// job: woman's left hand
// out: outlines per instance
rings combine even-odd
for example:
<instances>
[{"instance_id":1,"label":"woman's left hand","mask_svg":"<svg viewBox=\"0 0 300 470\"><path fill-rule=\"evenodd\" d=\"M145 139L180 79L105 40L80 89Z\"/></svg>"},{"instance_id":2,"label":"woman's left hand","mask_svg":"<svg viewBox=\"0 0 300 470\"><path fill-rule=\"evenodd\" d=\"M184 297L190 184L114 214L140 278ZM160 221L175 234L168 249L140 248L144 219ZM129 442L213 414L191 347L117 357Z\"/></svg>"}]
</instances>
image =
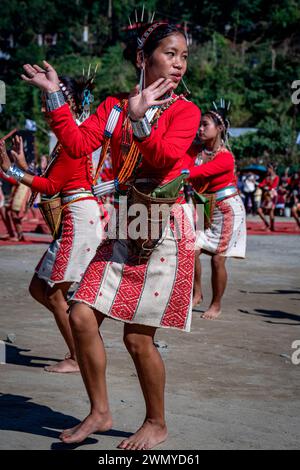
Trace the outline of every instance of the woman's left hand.
<instances>
[{"instance_id":1,"label":"woman's left hand","mask_svg":"<svg viewBox=\"0 0 300 470\"><path fill-rule=\"evenodd\" d=\"M16 135L13 140L13 146L11 150L11 154L15 163L23 170L27 171L28 169L28 164L27 164L24 152L23 145L23 140L21 136Z\"/></svg>"},{"instance_id":2,"label":"woman's left hand","mask_svg":"<svg viewBox=\"0 0 300 470\"><path fill-rule=\"evenodd\" d=\"M11 162L7 154L5 142L4 140L0 140L0 165L3 171L6 172L10 168L11 164Z\"/></svg>"},{"instance_id":3,"label":"woman's left hand","mask_svg":"<svg viewBox=\"0 0 300 470\"><path fill-rule=\"evenodd\" d=\"M138 84L132 91L129 96L128 103L128 109L130 118L134 121L137 121L143 118L147 110L152 106L159 106L163 104L168 103L172 98L170 97L166 99L160 100L158 99L166 93L174 88L174 83L169 79L160 78L154 82L149 86L140 92Z\"/></svg>"}]
</instances>

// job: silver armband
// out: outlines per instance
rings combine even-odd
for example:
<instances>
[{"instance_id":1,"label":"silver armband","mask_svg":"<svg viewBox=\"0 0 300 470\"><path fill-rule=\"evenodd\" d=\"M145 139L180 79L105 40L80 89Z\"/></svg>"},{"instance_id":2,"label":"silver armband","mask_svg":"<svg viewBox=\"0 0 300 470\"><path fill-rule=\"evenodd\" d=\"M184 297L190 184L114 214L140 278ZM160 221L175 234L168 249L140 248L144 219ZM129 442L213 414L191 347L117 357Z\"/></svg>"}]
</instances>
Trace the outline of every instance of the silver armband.
<instances>
[{"instance_id":1,"label":"silver armband","mask_svg":"<svg viewBox=\"0 0 300 470\"><path fill-rule=\"evenodd\" d=\"M20 182L23 178L25 176L25 172L15 165L11 165L10 167L5 174L6 174L6 176L14 178L15 180Z\"/></svg>"},{"instance_id":2,"label":"silver armband","mask_svg":"<svg viewBox=\"0 0 300 470\"><path fill-rule=\"evenodd\" d=\"M151 132L151 125L147 117L145 115L141 120L137 121L133 121L131 120L132 127L135 138L136 136L139 140L145 138L149 136Z\"/></svg>"},{"instance_id":3,"label":"silver armband","mask_svg":"<svg viewBox=\"0 0 300 470\"><path fill-rule=\"evenodd\" d=\"M46 93L46 108L48 112L52 111L62 106L66 103L63 93L61 90L58 90L58 91L51 93Z\"/></svg>"}]
</instances>

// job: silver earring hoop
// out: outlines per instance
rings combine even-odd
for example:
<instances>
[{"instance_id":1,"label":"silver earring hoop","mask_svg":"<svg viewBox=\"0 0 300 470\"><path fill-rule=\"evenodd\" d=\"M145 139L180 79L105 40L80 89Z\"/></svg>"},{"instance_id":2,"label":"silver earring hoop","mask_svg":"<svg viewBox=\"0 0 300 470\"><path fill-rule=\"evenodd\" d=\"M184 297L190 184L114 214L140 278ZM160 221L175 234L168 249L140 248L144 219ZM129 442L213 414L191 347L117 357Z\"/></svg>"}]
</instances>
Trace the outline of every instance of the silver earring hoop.
<instances>
[{"instance_id":1,"label":"silver earring hoop","mask_svg":"<svg viewBox=\"0 0 300 470\"><path fill-rule=\"evenodd\" d=\"M140 93L143 91L145 84L145 72L144 67L142 67L140 73L139 85L139 89Z\"/></svg>"},{"instance_id":2,"label":"silver earring hoop","mask_svg":"<svg viewBox=\"0 0 300 470\"><path fill-rule=\"evenodd\" d=\"M184 87L185 88L187 93L190 94L191 94L191 92L187 86L182 76L182 83Z\"/></svg>"}]
</instances>

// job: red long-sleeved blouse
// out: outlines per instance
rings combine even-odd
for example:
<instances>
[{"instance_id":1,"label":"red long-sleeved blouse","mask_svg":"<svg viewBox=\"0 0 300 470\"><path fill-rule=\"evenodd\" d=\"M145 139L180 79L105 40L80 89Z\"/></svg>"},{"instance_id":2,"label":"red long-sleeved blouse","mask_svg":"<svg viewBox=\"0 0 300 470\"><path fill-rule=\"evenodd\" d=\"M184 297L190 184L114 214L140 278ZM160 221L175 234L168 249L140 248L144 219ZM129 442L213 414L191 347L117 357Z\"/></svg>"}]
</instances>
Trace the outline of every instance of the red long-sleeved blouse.
<instances>
[{"instance_id":1,"label":"red long-sleeved blouse","mask_svg":"<svg viewBox=\"0 0 300 470\"><path fill-rule=\"evenodd\" d=\"M197 183L204 184L209 183L207 190L209 192L214 192L224 188L228 186L236 186L235 167L234 156L228 150L224 150L217 153L213 160L209 161L198 166L194 166L191 168L189 168L190 174L190 178L192 182L196 179Z\"/></svg>"},{"instance_id":2,"label":"red long-sleeved blouse","mask_svg":"<svg viewBox=\"0 0 300 470\"><path fill-rule=\"evenodd\" d=\"M61 149L58 155L44 177L34 176L31 188L34 191L49 195L53 195L59 192L65 192L69 190L83 188L87 190L91 190L91 185L88 172L89 170L89 165L86 157L79 159L74 159L67 154L64 149Z\"/></svg>"},{"instance_id":3,"label":"red long-sleeved blouse","mask_svg":"<svg viewBox=\"0 0 300 470\"><path fill-rule=\"evenodd\" d=\"M0 169L0 179L2 179L4 181L8 182L13 185L17 185L18 183L14 178L8 177L7 177L1 168Z\"/></svg>"},{"instance_id":4,"label":"red long-sleeved blouse","mask_svg":"<svg viewBox=\"0 0 300 470\"><path fill-rule=\"evenodd\" d=\"M163 112L158 121L158 125L153 125L150 136L136 143L143 156L142 162L139 168L138 177L148 177L157 179L161 182L167 182L178 176L184 167L185 157L199 127L201 112L195 104L180 97L176 102ZM102 145L106 123L112 107L120 101L120 97L110 96L98 107L96 113L92 115L78 128L70 113L68 105L64 105L48 114L51 128L66 151L71 156L76 158L89 154ZM121 147L122 137L122 126L127 115L124 110L119 119L111 140L111 153L114 178L118 175L123 162Z\"/></svg>"},{"instance_id":5,"label":"red long-sleeved blouse","mask_svg":"<svg viewBox=\"0 0 300 470\"><path fill-rule=\"evenodd\" d=\"M274 178L269 176L266 177L259 185L260 188L266 188L269 190L275 189L278 187L279 183L279 176L275 174Z\"/></svg>"}]
</instances>

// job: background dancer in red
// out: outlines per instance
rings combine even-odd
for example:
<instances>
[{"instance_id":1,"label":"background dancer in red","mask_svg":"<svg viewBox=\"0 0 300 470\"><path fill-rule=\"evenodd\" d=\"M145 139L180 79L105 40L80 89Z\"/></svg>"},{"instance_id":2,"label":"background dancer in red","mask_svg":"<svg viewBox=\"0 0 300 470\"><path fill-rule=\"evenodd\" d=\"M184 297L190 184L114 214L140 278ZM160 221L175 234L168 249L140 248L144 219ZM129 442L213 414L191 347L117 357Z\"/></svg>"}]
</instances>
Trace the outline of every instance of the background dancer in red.
<instances>
[{"instance_id":1,"label":"background dancer in red","mask_svg":"<svg viewBox=\"0 0 300 470\"><path fill-rule=\"evenodd\" d=\"M0 167L0 216L4 224L7 231L7 234L2 237L1 238L13 240L16 239L15 236L12 222L10 218L8 213L8 209L5 205L5 198L4 194L2 190L2 181L6 181L13 185L17 184L15 180L11 178L8 177L7 178Z\"/></svg>"},{"instance_id":2,"label":"background dancer in red","mask_svg":"<svg viewBox=\"0 0 300 470\"><path fill-rule=\"evenodd\" d=\"M78 372L79 368L77 363L74 343L67 313L68 306L66 301L68 292L72 284L80 281L87 266L94 255L97 247L102 239L102 228L98 203L91 191L93 176L91 156L80 159L72 159L59 143L51 155L50 162L44 176L34 176L27 173L27 163L21 146L14 149L15 158L20 168L19 172L16 176L20 178L22 184L28 186L35 192L39 192L45 195L61 195L62 206L61 210L62 218L61 225L53 241L39 262L29 288L32 297L51 311L69 350L65 359L57 364L44 368L49 372L65 373L70 372ZM72 122L82 114L82 104L84 92L89 92L90 82L78 81L62 76L60 84L62 91L68 103ZM2 140L0 150L2 171L8 172L11 165L5 149L5 145Z\"/></svg>"},{"instance_id":3,"label":"background dancer in red","mask_svg":"<svg viewBox=\"0 0 300 470\"><path fill-rule=\"evenodd\" d=\"M267 166L267 175L265 179L259 184L259 187L262 188L263 192L261 200L261 204L257 211L259 215L265 224L266 228L272 230L270 231L275 231L275 216L274 214L277 201L277 189L279 185L280 178L276 173L273 164L269 163ZM268 223L264 215L269 215L270 222Z\"/></svg>"},{"instance_id":4,"label":"background dancer in red","mask_svg":"<svg viewBox=\"0 0 300 470\"><path fill-rule=\"evenodd\" d=\"M224 100L221 100L220 104L203 115L199 131L201 146L192 146L191 150L200 161L200 165L189 169L189 175L195 189L207 199L205 206L209 211L209 217L206 218L204 230L199 230L197 234L196 245L199 254L204 253L211 256L211 280L213 296L209 308L201 317L208 319L215 319L221 314L221 302L227 283L227 274L225 263L228 257L245 258L246 240L246 218L244 206L238 192L236 184L234 155L226 147L227 134L229 123L227 116L227 108ZM202 301L201 276L201 265L196 252L196 281L194 287L194 305Z\"/></svg>"},{"instance_id":5,"label":"background dancer in red","mask_svg":"<svg viewBox=\"0 0 300 470\"><path fill-rule=\"evenodd\" d=\"M164 413L165 370L161 357L153 342L157 327L172 328L189 331L190 326L194 257L192 243L194 239L192 223L187 224L187 235L176 241L171 221L165 228L164 237L151 251L150 257L143 259L133 253L134 241L127 239L108 240L101 245L85 274L77 291L74 295L70 318L79 364L91 403L91 412L80 425L63 432L61 438L65 443L80 442L92 433L109 429L112 424L105 379L106 361L104 347L98 328L106 317L120 320L125 323L124 332L124 342L135 364L146 405L146 415L143 424L134 435L120 443L119 448L131 450L152 448L167 438L167 431ZM166 183L181 177L185 157L199 126L200 111L194 104L172 92L180 83L187 67L188 48L185 35L177 27L161 23L154 23L144 28L138 35L136 45L129 44L129 52L134 53L134 60L141 72L140 87L136 87L125 102L118 97L109 97L98 107L97 112L78 128L73 123L69 111L59 90L56 72L48 63L44 63L44 71L37 66L25 65L24 80L46 91L53 131L69 154L77 158L94 150L102 144L104 148L111 142L111 155L116 188L121 190L129 178L134 179L135 185L147 184L152 187L152 194ZM184 204L176 206L176 210L181 216L185 210ZM191 242L192 247L188 247L187 238Z\"/></svg>"}]
</instances>

